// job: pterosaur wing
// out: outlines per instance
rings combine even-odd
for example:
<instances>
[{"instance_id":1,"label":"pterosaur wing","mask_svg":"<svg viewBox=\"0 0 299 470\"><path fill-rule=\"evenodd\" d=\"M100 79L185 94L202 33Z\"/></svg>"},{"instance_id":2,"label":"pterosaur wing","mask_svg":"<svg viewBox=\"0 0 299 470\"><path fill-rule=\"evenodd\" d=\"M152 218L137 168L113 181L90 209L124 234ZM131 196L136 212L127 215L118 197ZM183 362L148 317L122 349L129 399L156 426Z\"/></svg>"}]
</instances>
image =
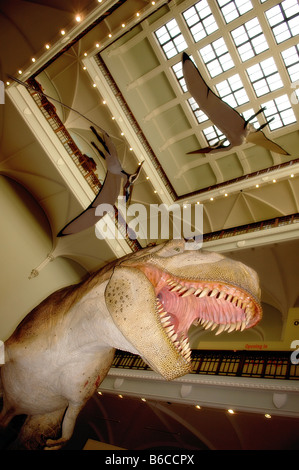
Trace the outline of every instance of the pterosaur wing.
<instances>
[{"instance_id":1,"label":"pterosaur wing","mask_svg":"<svg viewBox=\"0 0 299 470\"><path fill-rule=\"evenodd\" d=\"M57 236L60 237L77 233L82 231L94 225L101 219L104 214L101 216L96 216L95 211L97 206L101 204L109 204L112 206L114 205L120 193L122 181L125 175L119 175L108 172L103 185L99 193L95 198L88 208L70 222L59 232Z\"/></svg>"},{"instance_id":2,"label":"pterosaur wing","mask_svg":"<svg viewBox=\"0 0 299 470\"><path fill-rule=\"evenodd\" d=\"M204 112L217 128L222 131L232 145L239 145L243 142L246 131L245 121L241 115L225 102L223 101L209 88L196 66L186 53L183 53L183 73L188 90L197 103L201 110Z\"/></svg>"},{"instance_id":3,"label":"pterosaur wing","mask_svg":"<svg viewBox=\"0 0 299 470\"><path fill-rule=\"evenodd\" d=\"M251 133L247 135L246 139L247 141L252 143L263 147L271 151L284 155L289 155L289 153L280 146L271 140L267 138L263 132L261 131L257 131Z\"/></svg>"}]
</instances>

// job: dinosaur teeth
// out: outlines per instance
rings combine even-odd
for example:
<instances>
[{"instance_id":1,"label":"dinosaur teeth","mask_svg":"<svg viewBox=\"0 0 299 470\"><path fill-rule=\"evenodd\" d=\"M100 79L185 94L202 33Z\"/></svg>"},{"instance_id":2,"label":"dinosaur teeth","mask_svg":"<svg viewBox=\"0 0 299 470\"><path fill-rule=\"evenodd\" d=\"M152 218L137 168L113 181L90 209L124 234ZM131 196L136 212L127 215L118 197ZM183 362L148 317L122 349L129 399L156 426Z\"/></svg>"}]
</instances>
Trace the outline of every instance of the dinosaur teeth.
<instances>
[{"instance_id":1,"label":"dinosaur teeth","mask_svg":"<svg viewBox=\"0 0 299 470\"><path fill-rule=\"evenodd\" d=\"M215 335L219 335L220 333L224 331L226 325L224 324L220 324L218 329L216 333L215 334Z\"/></svg>"},{"instance_id":2,"label":"dinosaur teeth","mask_svg":"<svg viewBox=\"0 0 299 470\"><path fill-rule=\"evenodd\" d=\"M210 297L212 297L216 296L219 292L219 290L217 289L213 289L211 293L210 292Z\"/></svg>"},{"instance_id":3,"label":"dinosaur teeth","mask_svg":"<svg viewBox=\"0 0 299 470\"><path fill-rule=\"evenodd\" d=\"M232 323L228 331L228 333L233 332L231 331L235 330L236 326L236 324L234 323Z\"/></svg>"},{"instance_id":4,"label":"dinosaur teeth","mask_svg":"<svg viewBox=\"0 0 299 470\"><path fill-rule=\"evenodd\" d=\"M194 293L195 296L199 296L199 295L202 291L203 289L202 288L198 288Z\"/></svg>"},{"instance_id":5,"label":"dinosaur teeth","mask_svg":"<svg viewBox=\"0 0 299 470\"><path fill-rule=\"evenodd\" d=\"M201 298L207 295L210 290L207 286L206 288L203 289L199 296L199 298Z\"/></svg>"},{"instance_id":6,"label":"dinosaur teeth","mask_svg":"<svg viewBox=\"0 0 299 470\"><path fill-rule=\"evenodd\" d=\"M182 299L184 297L186 297L190 295L194 294L195 290L195 289L196 288L192 287L188 289L187 292L186 292L182 295Z\"/></svg>"}]
</instances>

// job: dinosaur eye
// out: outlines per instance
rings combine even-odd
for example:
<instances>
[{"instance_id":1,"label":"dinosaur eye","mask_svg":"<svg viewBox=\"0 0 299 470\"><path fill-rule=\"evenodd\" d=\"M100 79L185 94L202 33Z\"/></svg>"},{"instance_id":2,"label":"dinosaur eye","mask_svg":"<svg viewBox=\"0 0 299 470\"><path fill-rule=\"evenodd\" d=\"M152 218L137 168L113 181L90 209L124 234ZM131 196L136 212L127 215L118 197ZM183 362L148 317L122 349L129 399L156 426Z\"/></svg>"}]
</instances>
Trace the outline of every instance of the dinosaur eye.
<instances>
[{"instance_id":1,"label":"dinosaur eye","mask_svg":"<svg viewBox=\"0 0 299 470\"><path fill-rule=\"evenodd\" d=\"M177 247L173 249L175 250L173 251L179 252L182 250L178 247Z\"/></svg>"}]
</instances>

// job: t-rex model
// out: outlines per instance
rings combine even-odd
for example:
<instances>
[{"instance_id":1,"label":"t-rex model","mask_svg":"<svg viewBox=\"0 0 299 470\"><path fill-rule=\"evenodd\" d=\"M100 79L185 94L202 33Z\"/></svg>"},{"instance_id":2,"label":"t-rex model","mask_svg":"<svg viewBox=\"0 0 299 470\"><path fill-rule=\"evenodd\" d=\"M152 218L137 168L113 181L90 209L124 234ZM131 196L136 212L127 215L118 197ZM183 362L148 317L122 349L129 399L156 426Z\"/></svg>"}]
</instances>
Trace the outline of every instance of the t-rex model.
<instances>
[{"instance_id":1,"label":"t-rex model","mask_svg":"<svg viewBox=\"0 0 299 470\"><path fill-rule=\"evenodd\" d=\"M56 291L28 314L5 343L5 363L1 369L4 406L0 415L0 423L4 428L16 414L28 415L18 437L23 447L32 448L58 449L66 443L72 435L77 415L105 377L111 365L116 348L140 355L153 370L170 380L188 373L191 369L190 349L187 335L190 325L199 323L206 328L219 326L218 332L240 330L254 326L261 318L260 291L257 273L240 262L231 260L220 254L187 248L183 240L173 240L163 244L141 250L117 260L89 276L83 282Z\"/></svg>"}]
</instances>

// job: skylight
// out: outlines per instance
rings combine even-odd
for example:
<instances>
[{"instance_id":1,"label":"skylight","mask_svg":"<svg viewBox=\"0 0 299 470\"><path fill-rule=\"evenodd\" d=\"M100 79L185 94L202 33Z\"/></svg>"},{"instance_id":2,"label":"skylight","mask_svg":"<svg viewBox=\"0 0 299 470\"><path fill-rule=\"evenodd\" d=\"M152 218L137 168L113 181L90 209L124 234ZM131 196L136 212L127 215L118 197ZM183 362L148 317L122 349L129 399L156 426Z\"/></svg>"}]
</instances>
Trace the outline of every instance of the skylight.
<instances>
[{"instance_id":1,"label":"skylight","mask_svg":"<svg viewBox=\"0 0 299 470\"><path fill-rule=\"evenodd\" d=\"M273 57L271 57L263 61L248 68L247 72L257 97L258 97L282 87L283 87L283 83L279 74L275 63Z\"/></svg>"},{"instance_id":2,"label":"skylight","mask_svg":"<svg viewBox=\"0 0 299 470\"><path fill-rule=\"evenodd\" d=\"M214 77L234 67L234 63L223 38L221 37L215 41L210 44L199 50L201 56L208 70L211 77Z\"/></svg>"},{"instance_id":3,"label":"skylight","mask_svg":"<svg viewBox=\"0 0 299 470\"><path fill-rule=\"evenodd\" d=\"M245 103L249 101L249 99L241 81L239 74L236 74L217 84L216 85L217 90L220 97L232 107L234 108Z\"/></svg>"},{"instance_id":4,"label":"skylight","mask_svg":"<svg viewBox=\"0 0 299 470\"><path fill-rule=\"evenodd\" d=\"M199 124L200 123L201 123L207 120L208 120L208 118L204 112L200 109L196 101L192 97L188 99L188 102L191 108L191 109L195 116Z\"/></svg>"},{"instance_id":5,"label":"skylight","mask_svg":"<svg viewBox=\"0 0 299 470\"><path fill-rule=\"evenodd\" d=\"M243 62L255 56L268 49L268 44L264 35L261 27L259 22L257 18L253 18L252 20L248 21L241 26L230 32L236 46L241 59Z\"/></svg>"},{"instance_id":6,"label":"skylight","mask_svg":"<svg viewBox=\"0 0 299 470\"><path fill-rule=\"evenodd\" d=\"M299 80L299 44L296 45L291 47L282 52L281 54L287 70L291 81L292 82Z\"/></svg>"},{"instance_id":7,"label":"skylight","mask_svg":"<svg viewBox=\"0 0 299 470\"><path fill-rule=\"evenodd\" d=\"M218 3L226 23L229 23L253 8L250 0L217 0Z\"/></svg>"},{"instance_id":8,"label":"skylight","mask_svg":"<svg viewBox=\"0 0 299 470\"><path fill-rule=\"evenodd\" d=\"M169 59L187 48L187 44L185 40L175 19L173 19L167 23L156 31L155 34L168 60Z\"/></svg>"},{"instance_id":9,"label":"skylight","mask_svg":"<svg viewBox=\"0 0 299 470\"><path fill-rule=\"evenodd\" d=\"M213 125L205 129L203 129L203 133L209 146L212 146L216 144L220 141L226 141L222 143L226 146L230 144L226 137L217 127Z\"/></svg>"},{"instance_id":10,"label":"skylight","mask_svg":"<svg viewBox=\"0 0 299 470\"><path fill-rule=\"evenodd\" d=\"M195 63L208 85L219 97L233 108L238 110L246 120L255 114L253 109L243 110L242 107L251 101L251 105L256 111L266 104L267 110L263 113L267 120L273 118L266 129L273 131L297 121L292 107L299 102L299 81L299 42L295 43L293 37L299 33L299 5L297 0L284 0L272 6L274 2L266 0L214 0L199 0L187 9L181 9L180 18L168 22L155 32L157 38L167 58L178 56L176 65L170 65L184 95L188 91L182 71L181 52L187 49L190 57ZM194 132L201 132L210 146L226 138L213 122L208 121L206 129L194 128ZM208 120L207 116L200 108L191 95L185 98L197 124L201 124ZM261 114L250 122L257 128L265 122ZM289 95L278 96L279 90L290 88L290 81L293 89ZM291 42L280 46L284 41ZM246 14L244 20L240 17ZM230 145L226 139L225 145ZM205 66L207 73L203 70Z\"/></svg>"},{"instance_id":11,"label":"skylight","mask_svg":"<svg viewBox=\"0 0 299 470\"><path fill-rule=\"evenodd\" d=\"M266 108L264 112L265 116L266 116L267 120L274 118L273 121L268 124L270 129L273 130L287 125L296 122L296 119L289 100L288 96L286 94L279 97L262 104L262 107Z\"/></svg>"},{"instance_id":12,"label":"skylight","mask_svg":"<svg viewBox=\"0 0 299 470\"><path fill-rule=\"evenodd\" d=\"M299 34L299 6L297 0L286 0L266 11L266 16L275 38L278 44L298 34Z\"/></svg>"},{"instance_id":13,"label":"skylight","mask_svg":"<svg viewBox=\"0 0 299 470\"><path fill-rule=\"evenodd\" d=\"M199 41L205 37L211 34L215 31L218 30L218 26L214 17L206 0L201 0L182 14L189 28L195 42Z\"/></svg>"},{"instance_id":14,"label":"skylight","mask_svg":"<svg viewBox=\"0 0 299 470\"><path fill-rule=\"evenodd\" d=\"M187 92L187 88L183 74L182 63L181 61L171 67L184 93Z\"/></svg>"}]
</instances>

